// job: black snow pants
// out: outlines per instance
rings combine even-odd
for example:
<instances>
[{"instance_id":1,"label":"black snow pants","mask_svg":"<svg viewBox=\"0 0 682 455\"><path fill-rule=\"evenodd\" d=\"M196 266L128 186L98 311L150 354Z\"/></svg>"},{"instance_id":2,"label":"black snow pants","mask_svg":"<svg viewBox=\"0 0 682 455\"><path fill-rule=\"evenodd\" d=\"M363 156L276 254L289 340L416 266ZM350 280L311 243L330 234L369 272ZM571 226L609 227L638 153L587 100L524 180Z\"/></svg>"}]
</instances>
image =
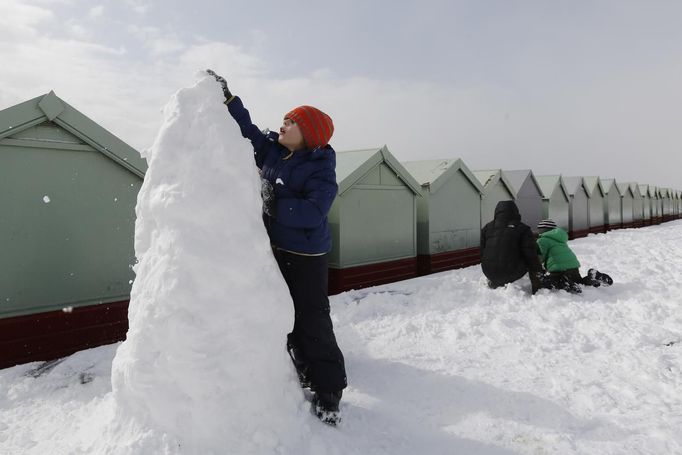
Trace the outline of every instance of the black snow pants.
<instances>
[{"instance_id":1,"label":"black snow pants","mask_svg":"<svg viewBox=\"0 0 682 455\"><path fill-rule=\"evenodd\" d=\"M564 276L572 283L582 284L586 286L590 286L599 287L601 283L597 281L588 275L582 277L579 272L579 269L575 268L576 269L569 269L565 271L561 272L550 272L549 277L553 280L557 280Z\"/></svg>"},{"instance_id":2,"label":"black snow pants","mask_svg":"<svg viewBox=\"0 0 682 455\"><path fill-rule=\"evenodd\" d=\"M580 289L575 286L580 284L587 286L599 287L601 283L588 275L584 277L581 276L578 268L574 268L559 272L550 272L547 277L544 287L551 289L561 289L569 291L569 292L574 291L580 292Z\"/></svg>"},{"instance_id":3,"label":"black snow pants","mask_svg":"<svg viewBox=\"0 0 682 455\"><path fill-rule=\"evenodd\" d=\"M344 357L336 342L331 319L328 295L328 258L326 254L321 256L309 256L299 255L275 248L274 253L281 272L289 289L295 309L295 317L293 330L288 336L288 341L294 345L303 357L301 360L307 365L308 374L313 390L321 392L335 392L343 390L347 384Z\"/></svg>"}]
</instances>

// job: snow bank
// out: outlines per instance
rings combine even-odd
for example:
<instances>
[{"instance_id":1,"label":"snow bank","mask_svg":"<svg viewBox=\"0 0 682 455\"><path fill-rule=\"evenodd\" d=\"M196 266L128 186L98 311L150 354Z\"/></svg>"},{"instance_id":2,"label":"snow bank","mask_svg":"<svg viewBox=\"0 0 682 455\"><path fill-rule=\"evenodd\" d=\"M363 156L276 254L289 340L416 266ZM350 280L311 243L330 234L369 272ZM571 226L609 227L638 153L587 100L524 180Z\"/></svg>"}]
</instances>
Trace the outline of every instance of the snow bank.
<instances>
[{"instance_id":1,"label":"snow bank","mask_svg":"<svg viewBox=\"0 0 682 455\"><path fill-rule=\"evenodd\" d=\"M682 220L646 228L615 231L570 242L585 267L594 266L613 275L616 284L609 288L587 289L580 295L543 290L531 297L527 278L501 289L488 290L479 265L334 296L331 302L337 337L344 350L350 381L342 403L343 423L334 430L307 416L310 427L291 422L292 435L301 439L298 444L274 433L271 441L281 438L276 448L253 441L252 433L269 427L249 421L243 429L226 420L235 416L229 407L215 417L225 424L225 429L206 450L188 445L169 431L164 440L159 425L147 417L150 399L135 407L115 406L109 376L114 352L109 346L78 353L37 377L32 373L40 364L23 365L0 371L0 453L4 455L156 453L210 454L243 453L307 455L328 454L358 455L373 454L399 455L426 454L526 455L549 454L584 455L653 455L682 453L682 368L682 315L679 296L682 292ZM174 414L190 408L179 398L175 403L151 403ZM249 391L250 405L265 408L258 391ZM245 438L242 446L232 451L226 444L234 438ZM177 380L159 375L150 387ZM276 416L289 417L290 408L275 408ZM235 397L236 406L246 406L247 397ZM183 353L184 349L171 340L168 346ZM181 448L173 448L172 441L186 444Z\"/></svg>"},{"instance_id":2,"label":"snow bank","mask_svg":"<svg viewBox=\"0 0 682 455\"><path fill-rule=\"evenodd\" d=\"M305 430L304 421L308 416L284 346L293 320L293 308L288 291L270 251L268 239L262 224L259 182L249 141L244 140L222 101L223 95L214 79L205 76L192 87L178 91L165 108L163 125L147 157L149 168L138 198L135 248L138 261L129 312L130 329L113 362L112 380L116 411L116 430L122 434L114 453L258 453L280 451L297 444Z\"/></svg>"}]
</instances>

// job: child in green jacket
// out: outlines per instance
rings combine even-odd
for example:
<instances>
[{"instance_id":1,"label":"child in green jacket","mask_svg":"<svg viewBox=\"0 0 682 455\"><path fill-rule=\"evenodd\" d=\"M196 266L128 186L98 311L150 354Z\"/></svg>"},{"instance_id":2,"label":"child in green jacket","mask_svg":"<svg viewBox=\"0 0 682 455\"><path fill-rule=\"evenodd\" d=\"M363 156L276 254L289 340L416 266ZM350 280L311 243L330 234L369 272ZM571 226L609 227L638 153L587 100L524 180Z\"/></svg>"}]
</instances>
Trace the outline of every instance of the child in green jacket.
<instances>
[{"instance_id":1,"label":"child in green jacket","mask_svg":"<svg viewBox=\"0 0 682 455\"><path fill-rule=\"evenodd\" d=\"M597 287L602 285L609 286L614 282L609 276L591 268L584 278L579 273L580 264L576 256L568 245L568 235L566 231L558 227L552 219L539 221L538 226L539 235L537 242L541 262L548 273L544 278L542 287L553 289L561 289L571 292L578 293L582 292L580 285L587 285Z\"/></svg>"}]
</instances>

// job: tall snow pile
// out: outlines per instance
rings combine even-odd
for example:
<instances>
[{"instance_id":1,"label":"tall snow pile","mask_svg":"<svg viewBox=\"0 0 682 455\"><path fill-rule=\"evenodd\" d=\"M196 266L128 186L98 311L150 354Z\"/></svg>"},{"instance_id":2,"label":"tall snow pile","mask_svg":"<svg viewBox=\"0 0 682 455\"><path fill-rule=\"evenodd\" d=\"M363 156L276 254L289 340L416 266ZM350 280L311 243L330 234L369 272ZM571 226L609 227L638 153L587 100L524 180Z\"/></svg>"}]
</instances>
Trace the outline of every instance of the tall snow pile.
<instances>
[{"instance_id":1,"label":"tall snow pile","mask_svg":"<svg viewBox=\"0 0 682 455\"><path fill-rule=\"evenodd\" d=\"M112 380L116 411L114 432L128 435L119 437L120 446L107 448L113 453L254 453L287 452L299 444L310 418L285 350L285 336L293 322L293 306L269 247L269 240L262 224L259 180L250 143L241 137L239 129L227 110L221 90L213 78L205 76L193 86L178 91L164 109L164 123L147 157L149 168L138 198L135 249L138 260L129 313L130 329L113 362Z\"/></svg>"}]
</instances>

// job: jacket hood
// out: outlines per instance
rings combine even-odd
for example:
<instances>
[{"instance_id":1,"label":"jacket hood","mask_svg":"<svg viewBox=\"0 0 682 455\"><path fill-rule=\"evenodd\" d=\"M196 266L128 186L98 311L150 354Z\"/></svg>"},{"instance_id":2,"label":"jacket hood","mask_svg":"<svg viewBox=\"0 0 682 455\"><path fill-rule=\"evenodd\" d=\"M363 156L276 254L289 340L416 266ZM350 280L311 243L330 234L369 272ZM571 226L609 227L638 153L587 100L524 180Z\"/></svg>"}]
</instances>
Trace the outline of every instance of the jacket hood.
<instances>
[{"instance_id":1,"label":"jacket hood","mask_svg":"<svg viewBox=\"0 0 682 455\"><path fill-rule=\"evenodd\" d=\"M495 221L508 222L514 221L518 222L521 218L517 205L514 201L499 201L495 209L494 217Z\"/></svg>"},{"instance_id":2,"label":"jacket hood","mask_svg":"<svg viewBox=\"0 0 682 455\"><path fill-rule=\"evenodd\" d=\"M560 243L567 243L568 239L568 233L560 228L556 228L540 234L538 235L541 237L550 239Z\"/></svg>"},{"instance_id":3,"label":"jacket hood","mask_svg":"<svg viewBox=\"0 0 682 455\"><path fill-rule=\"evenodd\" d=\"M324 145L326 146L316 148L312 150L311 155L311 159L335 159L335 152L333 148L329 145Z\"/></svg>"},{"instance_id":4,"label":"jacket hood","mask_svg":"<svg viewBox=\"0 0 682 455\"><path fill-rule=\"evenodd\" d=\"M335 150L329 145L324 146L311 149L303 149L295 151L293 156L302 158L307 157L306 159L310 160L331 159L335 161Z\"/></svg>"}]
</instances>

